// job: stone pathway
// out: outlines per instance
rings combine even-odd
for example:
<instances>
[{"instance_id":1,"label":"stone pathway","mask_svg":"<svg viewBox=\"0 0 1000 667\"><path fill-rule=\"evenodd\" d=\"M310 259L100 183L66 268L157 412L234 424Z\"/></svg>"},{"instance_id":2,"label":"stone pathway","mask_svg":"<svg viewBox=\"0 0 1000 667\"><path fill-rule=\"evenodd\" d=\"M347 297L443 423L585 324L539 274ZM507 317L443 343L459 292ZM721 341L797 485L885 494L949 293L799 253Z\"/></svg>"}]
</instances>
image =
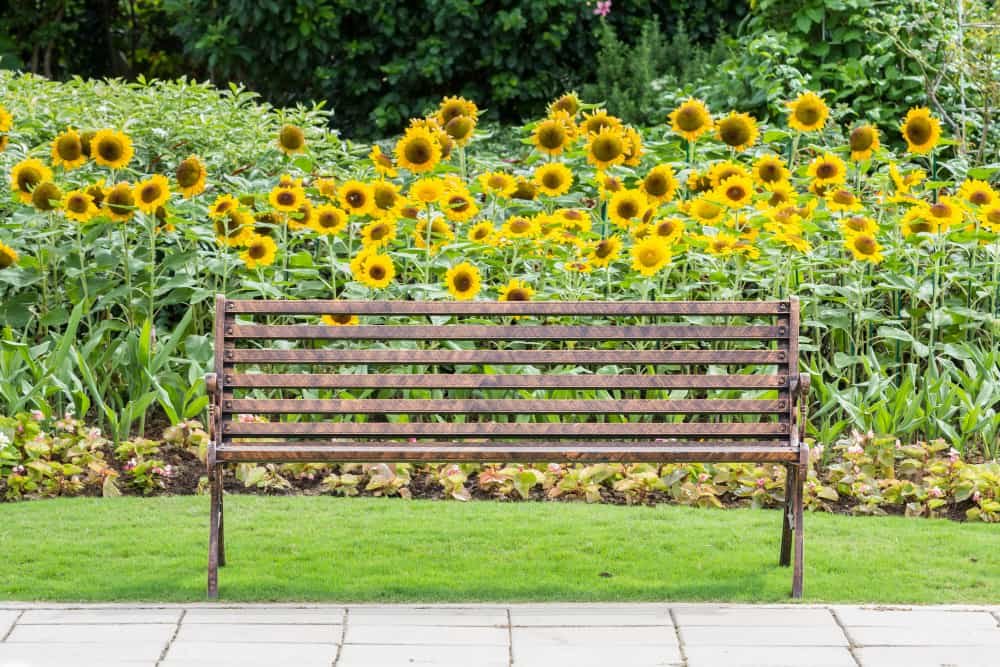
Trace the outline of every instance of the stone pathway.
<instances>
[{"instance_id":1,"label":"stone pathway","mask_svg":"<svg viewBox=\"0 0 1000 667\"><path fill-rule=\"evenodd\" d=\"M371 606L194 604L190 605L61 605L0 602L0 667L101 666L190 667L208 665L332 667L387 667L425 665L473 667L615 667L690 666L900 667L1000 665L1000 607L906 607L717 605L711 604L646 604Z\"/></svg>"}]
</instances>

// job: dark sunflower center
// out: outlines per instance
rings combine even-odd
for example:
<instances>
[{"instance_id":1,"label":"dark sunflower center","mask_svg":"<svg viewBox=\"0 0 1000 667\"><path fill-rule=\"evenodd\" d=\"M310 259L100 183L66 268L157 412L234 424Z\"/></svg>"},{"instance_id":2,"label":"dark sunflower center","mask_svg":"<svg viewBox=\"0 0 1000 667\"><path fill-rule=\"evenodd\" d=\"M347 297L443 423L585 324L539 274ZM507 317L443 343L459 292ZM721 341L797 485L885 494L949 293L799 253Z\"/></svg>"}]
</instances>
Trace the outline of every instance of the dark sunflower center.
<instances>
[{"instance_id":1,"label":"dark sunflower center","mask_svg":"<svg viewBox=\"0 0 1000 667\"><path fill-rule=\"evenodd\" d=\"M54 183L48 182L43 182L32 191L32 203L38 209L44 211L49 211L55 208L51 201L61 199L62 193L58 187Z\"/></svg>"},{"instance_id":2,"label":"dark sunflower center","mask_svg":"<svg viewBox=\"0 0 1000 667\"><path fill-rule=\"evenodd\" d=\"M836 203L845 205L849 205L854 202L854 198L853 194L848 191L844 190L839 190L834 193L832 198Z\"/></svg>"},{"instance_id":3,"label":"dark sunflower center","mask_svg":"<svg viewBox=\"0 0 1000 667\"><path fill-rule=\"evenodd\" d=\"M464 115L465 108L460 103L450 103L442 109L441 116L445 123L446 124L455 118Z\"/></svg>"},{"instance_id":4,"label":"dark sunflower center","mask_svg":"<svg viewBox=\"0 0 1000 667\"><path fill-rule=\"evenodd\" d=\"M464 292L470 290L472 286L472 277L468 274L463 272L456 275L453 282L455 289L460 292Z\"/></svg>"},{"instance_id":5,"label":"dark sunflower center","mask_svg":"<svg viewBox=\"0 0 1000 667\"><path fill-rule=\"evenodd\" d=\"M623 147L621 140L614 136L606 136L595 139L592 145L592 152L597 159L602 162L610 162L622 155Z\"/></svg>"},{"instance_id":6,"label":"dark sunflower center","mask_svg":"<svg viewBox=\"0 0 1000 667\"><path fill-rule=\"evenodd\" d=\"M500 176L491 176L488 180L489 187L495 189L500 190L506 187L507 183L506 179Z\"/></svg>"},{"instance_id":7,"label":"dark sunflower center","mask_svg":"<svg viewBox=\"0 0 1000 667\"><path fill-rule=\"evenodd\" d=\"M562 146L565 140L566 134L562 126L558 122L550 121L543 125L538 134L538 141L541 146L547 149L553 150Z\"/></svg>"},{"instance_id":8,"label":"dark sunflower center","mask_svg":"<svg viewBox=\"0 0 1000 667\"><path fill-rule=\"evenodd\" d=\"M318 218L318 224L322 227L327 228L331 228L336 226L338 219L335 214L327 213L322 213Z\"/></svg>"},{"instance_id":9,"label":"dark sunflower center","mask_svg":"<svg viewBox=\"0 0 1000 667\"><path fill-rule=\"evenodd\" d=\"M266 249L263 244L254 244L249 247L248 252L251 258L258 260L264 258L266 255Z\"/></svg>"},{"instance_id":10,"label":"dark sunflower center","mask_svg":"<svg viewBox=\"0 0 1000 667\"><path fill-rule=\"evenodd\" d=\"M935 204L930 207L930 211L933 216L939 218L946 218L950 216L952 211L950 207L946 204L940 202Z\"/></svg>"},{"instance_id":11,"label":"dark sunflower center","mask_svg":"<svg viewBox=\"0 0 1000 667\"><path fill-rule=\"evenodd\" d=\"M736 185L732 185L726 189L726 197L733 201L738 201L746 196L746 192L742 186Z\"/></svg>"},{"instance_id":12,"label":"dark sunflower center","mask_svg":"<svg viewBox=\"0 0 1000 667\"><path fill-rule=\"evenodd\" d=\"M81 151L84 156L90 157L91 153L91 141L97 133L93 131L86 131L81 134Z\"/></svg>"},{"instance_id":13,"label":"dark sunflower center","mask_svg":"<svg viewBox=\"0 0 1000 667\"><path fill-rule=\"evenodd\" d=\"M365 198L364 194L358 191L352 191L347 194L345 198L349 205L355 208L359 208L363 206L365 202Z\"/></svg>"},{"instance_id":14,"label":"dark sunflower center","mask_svg":"<svg viewBox=\"0 0 1000 667\"><path fill-rule=\"evenodd\" d=\"M77 213L85 213L88 208L88 201L86 197L79 195L74 195L67 200L67 209L72 212Z\"/></svg>"},{"instance_id":15,"label":"dark sunflower center","mask_svg":"<svg viewBox=\"0 0 1000 667\"><path fill-rule=\"evenodd\" d=\"M852 216L847 220L846 225L849 229L859 232L864 230L866 227L866 222L864 217L858 216Z\"/></svg>"},{"instance_id":16,"label":"dark sunflower center","mask_svg":"<svg viewBox=\"0 0 1000 667\"><path fill-rule=\"evenodd\" d=\"M185 160L178 167L175 174L179 185L183 188L189 188L195 186L200 176L200 170L197 165L192 162Z\"/></svg>"},{"instance_id":17,"label":"dark sunflower center","mask_svg":"<svg viewBox=\"0 0 1000 667\"><path fill-rule=\"evenodd\" d=\"M424 138L418 138L408 141L404 148L404 155L410 163L417 165L421 165L429 162L432 154L432 148L430 142Z\"/></svg>"},{"instance_id":18,"label":"dark sunflower center","mask_svg":"<svg viewBox=\"0 0 1000 667\"><path fill-rule=\"evenodd\" d=\"M386 275L386 271L384 267L380 264L376 264L368 268L370 277L376 280L380 280L384 279Z\"/></svg>"},{"instance_id":19,"label":"dark sunflower center","mask_svg":"<svg viewBox=\"0 0 1000 667\"><path fill-rule=\"evenodd\" d=\"M692 132L701 128L704 123L702 114L698 108L690 106L682 106L678 112L677 117L677 124L680 129L686 132Z\"/></svg>"},{"instance_id":20,"label":"dark sunflower center","mask_svg":"<svg viewBox=\"0 0 1000 667\"><path fill-rule=\"evenodd\" d=\"M781 179L781 169L779 165L773 162L769 162L762 165L759 170L760 179L769 183L775 182Z\"/></svg>"},{"instance_id":21,"label":"dark sunflower center","mask_svg":"<svg viewBox=\"0 0 1000 667\"><path fill-rule=\"evenodd\" d=\"M825 179L834 178L837 174L838 170L835 164L828 162L824 162L819 164L816 171L818 177Z\"/></svg>"},{"instance_id":22,"label":"dark sunflower center","mask_svg":"<svg viewBox=\"0 0 1000 667\"><path fill-rule=\"evenodd\" d=\"M81 157L83 149L79 139L74 136L63 136L57 142L57 151L61 159L68 161L75 161Z\"/></svg>"},{"instance_id":23,"label":"dark sunflower center","mask_svg":"<svg viewBox=\"0 0 1000 667\"><path fill-rule=\"evenodd\" d=\"M930 138L932 134L931 125L927 119L921 118L915 118L908 122L905 127L904 132L907 138L914 144L921 145L927 142Z\"/></svg>"},{"instance_id":24,"label":"dark sunflower center","mask_svg":"<svg viewBox=\"0 0 1000 667\"><path fill-rule=\"evenodd\" d=\"M638 206L634 201L628 200L619 203L617 210L619 215L624 218L632 218L637 216L639 212Z\"/></svg>"},{"instance_id":25,"label":"dark sunflower center","mask_svg":"<svg viewBox=\"0 0 1000 667\"><path fill-rule=\"evenodd\" d=\"M992 224L996 224L1000 225L1000 208L995 208L987 212L986 219Z\"/></svg>"},{"instance_id":26,"label":"dark sunflower center","mask_svg":"<svg viewBox=\"0 0 1000 667\"><path fill-rule=\"evenodd\" d=\"M530 224L528 220L522 218L518 218L510 222L510 230L515 233L519 234L528 232L530 229Z\"/></svg>"},{"instance_id":27,"label":"dark sunflower center","mask_svg":"<svg viewBox=\"0 0 1000 667\"><path fill-rule=\"evenodd\" d=\"M640 262L645 266L650 267L655 265L661 260L661 254L657 249L651 248L645 248L639 255Z\"/></svg>"},{"instance_id":28,"label":"dark sunflower center","mask_svg":"<svg viewBox=\"0 0 1000 667\"><path fill-rule=\"evenodd\" d=\"M330 316L332 320L340 324L349 324L353 315L344 313L345 314L337 314Z\"/></svg>"},{"instance_id":29,"label":"dark sunflower center","mask_svg":"<svg viewBox=\"0 0 1000 667\"><path fill-rule=\"evenodd\" d=\"M989 194L986 192L981 190L977 190L972 193L969 198L969 201L974 204L979 206L987 204L990 200Z\"/></svg>"},{"instance_id":30,"label":"dark sunflower center","mask_svg":"<svg viewBox=\"0 0 1000 667\"><path fill-rule=\"evenodd\" d=\"M552 105L555 110L559 110L566 111L571 116L575 115L578 109L578 105L575 99L569 96L563 96Z\"/></svg>"},{"instance_id":31,"label":"dark sunflower center","mask_svg":"<svg viewBox=\"0 0 1000 667\"><path fill-rule=\"evenodd\" d=\"M604 240L599 242L595 249L595 255L599 258L604 259L610 256L614 250L614 246L611 242Z\"/></svg>"},{"instance_id":32,"label":"dark sunflower center","mask_svg":"<svg viewBox=\"0 0 1000 667\"><path fill-rule=\"evenodd\" d=\"M874 134L870 128L866 127L859 127L852 131L849 138L849 145L852 152L861 152L869 150L872 146L874 141Z\"/></svg>"},{"instance_id":33,"label":"dark sunflower center","mask_svg":"<svg viewBox=\"0 0 1000 667\"><path fill-rule=\"evenodd\" d=\"M448 201L448 205L452 211L459 213L466 212L469 208L471 203L463 197L457 196L449 199Z\"/></svg>"},{"instance_id":34,"label":"dark sunflower center","mask_svg":"<svg viewBox=\"0 0 1000 667\"><path fill-rule=\"evenodd\" d=\"M583 215L579 211L571 209L563 212L563 217L568 220L579 221L583 219Z\"/></svg>"},{"instance_id":35,"label":"dark sunflower center","mask_svg":"<svg viewBox=\"0 0 1000 667\"><path fill-rule=\"evenodd\" d=\"M650 174L645 179L644 184L646 192L655 197L667 195L668 190L668 180L663 174Z\"/></svg>"},{"instance_id":36,"label":"dark sunflower center","mask_svg":"<svg viewBox=\"0 0 1000 667\"><path fill-rule=\"evenodd\" d=\"M281 145L290 150L296 150L300 148L304 145L304 133L300 128L293 126L284 126L281 131L279 137Z\"/></svg>"},{"instance_id":37,"label":"dark sunflower center","mask_svg":"<svg viewBox=\"0 0 1000 667\"><path fill-rule=\"evenodd\" d=\"M874 254L876 247L875 241L871 236L862 235L855 238L854 243L855 248L861 253L867 255Z\"/></svg>"},{"instance_id":38,"label":"dark sunflower center","mask_svg":"<svg viewBox=\"0 0 1000 667\"><path fill-rule=\"evenodd\" d=\"M563 178L559 173L553 172L548 172L543 175L542 181L545 186L550 189L557 189L561 187L563 183Z\"/></svg>"},{"instance_id":39,"label":"dark sunflower center","mask_svg":"<svg viewBox=\"0 0 1000 667\"><path fill-rule=\"evenodd\" d=\"M294 193L287 191L283 191L278 194L276 199L279 204L283 206L290 206L295 203L296 199ZM228 202L223 210L230 208Z\"/></svg>"},{"instance_id":40,"label":"dark sunflower center","mask_svg":"<svg viewBox=\"0 0 1000 667\"><path fill-rule=\"evenodd\" d=\"M530 297L525 289L521 288L512 288L506 293L506 297L507 301L528 301Z\"/></svg>"},{"instance_id":41,"label":"dark sunflower center","mask_svg":"<svg viewBox=\"0 0 1000 667\"><path fill-rule=\"evenodd\" d=\"M114 188L108 196L107 201L107 206L113 213L121 215L128 213L130 209L134 204L134 199L132 194L128 188Z\"/></svg>"},{"instance_id":42,"label":"dark sunflower center","mask_svg":"<svg viewBox=\"0 0 1000 667\"><path fill-rule=\"evenodd\" d=\"M474 230L473 235L474 240L480 240L487 237L490 231L485 227L481 227Z\"/></svg>"},{"instance_id":43,"label":"dark sunflower center","mask_svg":"<svg viewBox=\"0 0 1000 667\"><path fill-rule=\"evenodd\" d=\"M383 224L379 224L374 227L371 231L370 237L374 241L379 241L383 239L388 235L389 231L388 226Z\"/></svg>"},{"instance_id":44,"label":"dark sunflower center","mask_svg":"<svg viewBox=\"0 0 1000 667\"><path fill-rule=\"evenodd\" d=\"M97 146L98 155L105 160L111 162L120 160L123 154L124 150L121 142L116 139L107 138L100 141Z\"/></svg>"},{"instance_id":45,"label":"dark sunflower center","mask_svg":"<svg viewBox=\"0 0 1000 667\"><path fill-rule=\"evenodd\" d=\"M771 206L777 206L788 201L787 196L781 192L777 191L772 193L768 201Z\"/></svg>"},{"instance_id":46,"label":"dark sunflower center","mask_svg":"<svg viewBox=\"0 0 1000 667\"><path fill-rule=\"evenodd\" d=\"M23 192L28 192L33 188L41 181L42 175L40 172L33 168L28 168L20 171L17 177L17 184L19 189Z\"/></svg>"},{"instance_id":47,"label":"dark sunflower center","mask_svg":"<svg viewBox=\"0 0 1000 667\"><path fill-rule=\"evenodd\" d=\"M394 191L389 188L376 188L374 195L374 200L377 207L383 210L391 209L396 204L396 195Z\"/></svg>"},{"instance_id":48,"label":"dark sunflower center","mask_svg":"<svg viewBox=\"0 0 1000 667\"><path fill-rule=\"evenodd\" d=\"M473 121L468 116L460 115L447 122L445 129L449 136L457 140L461 140L468 136L474 127Z\"/></svg>"},{"instance_id":49,"label":"dark sunflower center","mask_svg":"<svg viewBox=\"0 0 1000 667\"><path fill-rule=\"evenodd\" d=\"M795 116L803 125L812 125L818 122L821 117L821 110L817 105L810 103L799 103L795 109Z\"/></svg>"},{"instance_id":50,"label":"dark sunflower center","mask_svg":"<svg viewBox=\"0 0 1000 667\"><path fill-rule=\"evenodd\" d=\"M751 129L747 123L741 119L726 119L720 123L719 132L723 142L730 146L740 146L749 142L751 133Z\"/></svg>"},{"instance_id":51,"label":"dark sunflower center","mask_svg":"<svg viewBox=\"0 0 1000 667\"><path fill-rule=\"evenodd\" d=\"M161 195L160 187L154 184L150 184L143 187L140 191L140 198L143 203L151 203L157 200Z\"/></svg>"},{"instance_id":52,"label":"dark sunflower center","mask_svg":"<svg viewBox=\"0 0 1000 667\"><path fill-rule=\"evenodd\" d=\"M671 236L676 230L676 226L674 222L670 221L663 221L657 225L656 232L658 236L666 237Z\"/></svg>"}]
</instances>

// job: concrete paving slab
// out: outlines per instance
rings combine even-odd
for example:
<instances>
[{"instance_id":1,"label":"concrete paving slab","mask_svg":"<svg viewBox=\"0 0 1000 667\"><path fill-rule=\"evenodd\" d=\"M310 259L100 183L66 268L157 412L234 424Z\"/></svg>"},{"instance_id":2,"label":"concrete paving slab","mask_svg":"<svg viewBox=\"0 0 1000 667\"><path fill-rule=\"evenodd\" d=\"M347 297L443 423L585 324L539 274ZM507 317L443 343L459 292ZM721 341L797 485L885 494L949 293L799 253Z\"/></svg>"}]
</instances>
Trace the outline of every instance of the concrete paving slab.
<instances>
[{"instance_id":1,"label":"concrete paving slab","mask_svg":"<svg viewBox=\"0 0 1000 667\"><path fill-rule=\"evenodd\" d=\"M195 608L187 610L184 619L184 624L210 624L214 623L231 624L247 623L256 624L341 624L346 609L333 607L320 609L307 608L299 609L275 608L258 609L246 608Z\"/></svg>"},{"instance_id":2,"label":"concrete paving slab","mask_svg":"<svg viewBox=\"0 0 1000 667\"><path fill-rule=\"evenodd\" d=\"M693 646L685 648L688 667L856 667L856 663L847 648L832 647L749 647Z\"/></svg>"},{"instance_id":3,"label":"concrete paving slab","mask_svg":"<svg viewBox=\"0 0 1000 667\"><path fill-rule=\"evenodd\" d=\"M2 640L11 630L15 622L23 612L18 611L0 611L0 640Z\"/></svg>"},{"instance_id":4,"label":"concrete paving slab","mask_svg":"<svg viewBox=\"0 0 1000 667\"><path fill-rule=\"evenodd\" d=\"M161 647L171 638L176 630L176 624L132 624L125 628L121 626L102 624L46 625L23 625L17 624L8 637L7 643L28 642L67 643L96 643L105 644L111 647L124 643L151 643L160 642Z\"/></svg>"},{"instance_id":5,"label":"concrete paving slab","mask_svg":"<svg viewBox=\"0 0 1000 667\"><path fill-rule=\"evenodd\" d=\"M142 609L120 610L94 609L41 609L33 610L29 609L25 611L18 625L51 624L110 624L114 625L162 623L171 624L176 624L180 618L183 610L179 609Z\"/></svg>"},{"instance_id":6,"label":"concrete paving slab","mask_svg":"<svg viewBox=\"0 0 1000 667\"><path fill-rule=\"evenodd\" d=\"M612 665L627 665L627 667L663 667L684 665L678 646L668 646L644 645L625 647L615 645L609 646L592 645L586 646L560 646L520 645L515 641L513 648L513 667L560 667L564 665L575 667L608 667Z\"/></svg>"},{"instance_id":7,"label":"concrete paving slab","mask_svg":"<svg viewBox=\"0 0 1000 667\"><path fill-rule=\"evenodd\" d=\"M261 642L266 643L338 643L342 635L342 625L305 624L301 625L290 624L286 625L272 624L191 624L183 623L176 636L176 641L197 641L220 642L251 643Z\"/></svg>"},{"instance_id":8,"label":"concrete paving slab","mask_svg":"<svg viewBox=\"0 0 1000 667\"><path fill-rule=\"evenodd\" d=\"M349 613L345 644L414 645L427 644L445 646L451 645L470 646L508 646L508 629L497 627L422 626L397 626L351 625Z\"/></svg>"},{"instance_id":9,"label":"concrete paving slab","mask_svg":"<svg viewBox=\"0 0 1000 667\"><path fill-rule=\"evenodd\" d=\"M485 609L480 608L460 609L378 607L374 608L351 608L349 622L351 626L373 625L390 626L452 626L506 626L508 622L508 614L505 608Z\"/></svg>"},{"instance_id":10,"label":"concrete paving slab","mask_svg":"<svg viewBox=\"0 0 1000 667\"><path fill-rule=\"evenodd\" d=\"M678 624L684 626L774 626L785 627L827 625L836 626L836 621L830 612L823 608L777 607L761 607L749 606L733 607L722 605L680 606L673 611Z\"/></svg>"},{"instance_id":11,"label":"concrete paving slab","mask_svg":"<svg viewBox=\"0 0 1000 667\"><path fill-rule=\"evenodd\" d=\"M954 611L920 608L902 609L843 607L838 606L833 608L843 624L850 627L855 626L940 627L944 626L970 628L990 628L998 626L996 621L988 611Z\"/></svg>"},{"instance_id":12,"label":"concrete paving slab","mask_svg":"<svg viewBox=\"0 0 1000 667\"><path fill-rule=\"evenodd\" d=\"M977 647L958 647L954 646L940 647L920 646L922 647L868 647L856 649L855 653L858 657L862 667L996 667L998 663L998 655L994 648L992 651Z\"/></svg>"},{"instance_id":13,"label":"concrete paving slab","mask_svg":"<svg viewBox=\"0 0 1000 667\"><path fill-rule=\"evenodd\" d=\"M860 626L848 628L848 632L856 645L863 646L974 646L993 647L995 651L1000 648L1000 628L986 628L946 626L936 627L925 625L924 626L898 627ZM998 653L996 664L1000 666L1000 653Z\"/></svg>"},{"instance_id":14,"label":"concrete paving slab","mask_svg":"<svg viewBox=\"0 0 1000 667\"><path fill-rule=\"evenodd\" d=\"M638 627L634 626L604 627L589 626L591 627L516 627L512 629L512 642L515 650L529 647L548 646L648 646L675 647L679 644L673 627L661 626Z\"/></svg>"},{"instance_id":15,"label":"concrete paving slab","mask_svg":"<svg viewBox=\"0 0 1000 667\"><path fill-rule=\"evenodd\" d=\"M786 627L768 626L728 626L724 627L702 626L686 626L679 621L679 631L681 639L685 646L766 646L770 647L785 646L848 646L848 641L839 627L827 625Z\"/></svg>"},{"instance_id":16,"label":"concrete paving slab","mask_svg":"<svg viewBox=\"0 0 1000 667\"><path fill-rule=\"evenodd\" d=\"M62 667L71 666L101 667L105 665L120 664L145 665L153 667L162 653L163 646L155 643L131 643L112 646L93 643L55 643L51 644L35 643L0 643L0 667L47 667L52 664Z\"/></svg>"},{"instance_id":17,"label":"concrete paving slab","mask_svg":"<svg viewBox=\"0 0 1000 667\"><path fill-rule=\"evenodd\" d=\"M186 667L216 665L240 665L240 667L273 667L277 665L291 665L307 667L329 667L337 655L338 646L331 644L247 643L221 643L213 644L204 642L174 641L160 667Z\"/></svg>"},{"instance_id":18,"label":"concrete paving slab","mask_svg":"<svg viewBox=\"0 0 1000 667\"><path fill-rule=\"evenodd\" d=\"M551 608L511 609L511 623L515 626L600 626L608 627L621 626L673 626L668 608L641 610L617 609L599 610L577 607L556 607Z\"/></svg>"},{"instance_id":19,"label":"concrete paving slab","mask_svg":"<svg viewBox=\"0 0 1000 667\"><path fill-rule=\"evenodd\" d=\"M449 667L509 667L509 649L505 646L487 646L477 647L472 651L464 646L402 645L345 645L337 662L337 667L401 667L424 666Z\"/></svg>"}]
</instances>

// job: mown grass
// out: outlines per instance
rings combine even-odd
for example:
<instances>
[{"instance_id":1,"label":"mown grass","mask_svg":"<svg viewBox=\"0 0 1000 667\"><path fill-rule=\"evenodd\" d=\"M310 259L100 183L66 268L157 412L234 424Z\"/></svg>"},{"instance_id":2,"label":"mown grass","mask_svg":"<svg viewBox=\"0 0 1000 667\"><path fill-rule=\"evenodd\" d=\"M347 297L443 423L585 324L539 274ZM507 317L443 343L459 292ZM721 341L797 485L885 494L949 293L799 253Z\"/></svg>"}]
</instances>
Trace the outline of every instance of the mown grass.
<instances>
[{"instance_id":1,"label":"mown grass","mask_svg":"<svg viewBox=\"0 0 1000 667\"><path fill-rule=\"evenodd\" d=\"M396 602L722 600L764 602L786 601L791 570L777 566L780 514L774 511L702 510L674 506L634 507L556 503L470 503L337 498L230 496L226 508L229 565L220 571L222 601L309 601ZM0 505L0 538L4 565L0 570L0 599L67 601L195 601L204 599L208 501L206 497L76 498ZM812 514L806 516L806 601L924 603L991 602L1000 599L1000 531L996 526L898 518L865 518Z\"/></svg>"}]
</instances>

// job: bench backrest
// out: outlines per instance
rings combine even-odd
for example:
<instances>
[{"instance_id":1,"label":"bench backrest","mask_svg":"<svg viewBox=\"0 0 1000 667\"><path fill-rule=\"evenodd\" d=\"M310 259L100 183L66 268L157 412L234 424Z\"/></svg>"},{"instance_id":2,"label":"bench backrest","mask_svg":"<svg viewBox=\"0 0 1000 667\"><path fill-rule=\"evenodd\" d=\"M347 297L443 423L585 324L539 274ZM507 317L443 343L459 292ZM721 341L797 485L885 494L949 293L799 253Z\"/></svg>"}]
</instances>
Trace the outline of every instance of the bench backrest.
<instances>
[{"instance_id":1,"label":"bench backrest","mask_svg":"<svg viewBox=\"0 0 1000 667\"><path fill-rule=\"evenodd\" d=\"M249 442L269 445L304 461L328 446L370 447L373 460L390 460L405 449L405 460L524 460L522 448L554 443L581 454L567 457L576 460L616 460L607 452L621 450L621 460L665 460L663 449L673 447L720 452L706 460L791 460L783 454L797 445L791 388L797 377L799 320L797 300L757 302L536 302L294 301L228 300L220 296L216 302L217 441L223 449ZM319 323L321 315L358 316L358 324L339 326ZM462 443L460 456L448 449Z\"/></svg>"}]
</instances>

